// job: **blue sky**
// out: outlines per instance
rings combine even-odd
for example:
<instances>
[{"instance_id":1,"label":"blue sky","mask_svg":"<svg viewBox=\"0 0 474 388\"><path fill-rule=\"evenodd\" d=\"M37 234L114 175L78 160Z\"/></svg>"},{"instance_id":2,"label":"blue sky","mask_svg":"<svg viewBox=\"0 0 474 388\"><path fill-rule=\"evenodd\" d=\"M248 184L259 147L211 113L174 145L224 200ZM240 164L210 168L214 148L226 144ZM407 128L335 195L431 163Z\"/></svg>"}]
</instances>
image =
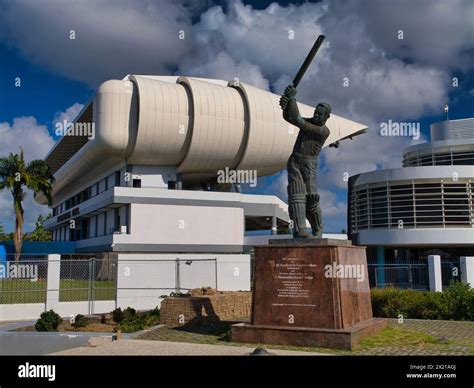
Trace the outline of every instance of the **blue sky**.
<instances>
[{"instance_id":1,"label":"blue sky","mask_svg":"<svg viewBox=\"0 0 474 388\"><path fill-rule=\"evenodd\" d=\"M419 122L426 140L429 135L429 125L444 118L443 105L449 101L451 119L474 117L474 51L473 2L460 0L444 1L380 1L282 2L229 0L221 1L176 1L128 0L77 1L71 6L60 0L26 1L0 0L0 114L0 156L24 146L27 157L43 157L55 140L53 126L58 117L72 115L91 98L101 82L131 74L178 74L230 79L236 76L246 82L280 93L291 80L317 35L324 32L330 45L323 49L303 80L297 98L311 106L322 99L330 102L336 114L370 125L369 134L341 146L338 150L326 148L321 155L319 176L326 232L337 232L346 227L346 183L342 181L343 172L353 174L379 168L400 167L402 148L416 143L410 138L383 138L378 134L380 123L388 121ZM286 175L284 171L275 176L261 178L257 187L246 191L278 195L285 200ZM10 232L14 222L8 192L0 194L0 220ZM35 218L49 209L35 205L30 196L26 198L27 230L31 229ZM176 42L175 35L182 28L189 37L183 42ZM295 39L289 42L285 33L291 29L295 31ZM72 28L78 36L72 42L67 35ZM343 77L350 79L350 88L342 85ZM15 77L21 77L21 87L15 87ZM452 86L452 77L458 77L458 86ZM401 41L397 35L400 30L405 34Z\"/></svg>"}]
</instances>

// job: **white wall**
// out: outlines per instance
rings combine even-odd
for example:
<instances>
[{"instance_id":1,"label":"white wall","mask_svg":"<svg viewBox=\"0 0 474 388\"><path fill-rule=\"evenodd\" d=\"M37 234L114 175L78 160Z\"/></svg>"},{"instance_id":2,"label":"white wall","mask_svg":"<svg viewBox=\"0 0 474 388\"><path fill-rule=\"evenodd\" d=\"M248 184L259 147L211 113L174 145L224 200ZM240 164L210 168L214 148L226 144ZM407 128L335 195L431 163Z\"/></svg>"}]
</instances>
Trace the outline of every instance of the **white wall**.
<instances>
[{"instance_id":1,"label":"white wall","mask_svg":"<svg viewBox=\"0 0 474 388\"><path fill-rule=\"evenodd\" d=\"M40 314L45 311L45 303L30 303L28 304L0 304L0 322L35 319L39 318Z\"/></svg>"},{"instance_id":2,"label":"white wall","mask_svg":"<svg viewBox=\"0 0 474 388\"><path fill-rule=\"evenodd\" d=\"M207 244L238 245L243 245L244 223L244 213L242 208L209 207L203 206L189 206L138 204L131 204L131 234L130 243L177 244L196 244L203 245Z\"/></svg>"},{"instance_id":3,"label":"white wall","mask_svg":"<svg viewBox=\"0 0 474 388\"><path fill-rule=\"evenodd\" d=\"M185 292L189 289L209 286L215 289L217 276L217 286L219 291L250 291L250 255L230 254L220 254L216 255L206 254L118 254L119 263L117 277L118 290L117 295L117 306L125 308L129 306L139 309L151 309L161 305L161 295L168 295L176 289L176 259L180 259L179 268L179 275L181 291Z\"/></svg>"},{"instance_id":4,"label":"white wall","mask_svg":"<svg viewBox=\"0 0 474 388\"><path fill-rule=\"evenodd\" d=\"M134 165L132 168L133 175L133 179L141 179L141 187L147 187L168 188L168 181L176 181L176 167L166 166L144 166Z\"/></svg>"}]
</instances>

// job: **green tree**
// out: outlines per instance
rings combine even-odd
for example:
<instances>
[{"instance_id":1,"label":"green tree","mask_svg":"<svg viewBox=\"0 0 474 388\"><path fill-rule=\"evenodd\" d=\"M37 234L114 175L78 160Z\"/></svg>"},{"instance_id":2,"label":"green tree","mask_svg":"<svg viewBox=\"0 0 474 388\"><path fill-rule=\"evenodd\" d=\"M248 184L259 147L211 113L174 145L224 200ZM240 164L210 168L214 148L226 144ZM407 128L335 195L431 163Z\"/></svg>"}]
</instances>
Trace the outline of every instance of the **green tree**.
<instances>
[{"instance_id":1,"label":"green tree","mask_svg":"<svg viewBox=\"0 0 474 388\"><path fill-rule=\"evenodd\" d=\"M25 197L24 187L32 190L34 194L43 193L47 199L49 206L52 204L52 185L54 178L47 163L42 160L33 160L29 163L25 163L23 150L20 146L20 154L14 154L10 153L6 158L0 158L0 190L7 188L11 193L13 197L13 206L15 214L15 228L13 237L15 248L15 260L18 261L20 257L23 239L24 211L22 203Z\"/></svg>"},{"instance_id":2,"label":"green tree","mask_svg":"<svg viewBox=\"0 0 474 388\"><path fill-rule=\"evenodd\" d=\"M6 238L5 232L4 231L4 227L1 221L0 222L0 241L4 241Z\"/></svg>"},{"instance_id":3,"label":"green tree","mask_svg":"<svg viewBox=\"0 0 474 388\"><path fill-rule=\"evenodd\" d=\"M52 214L48 214L48 216L39 215L37 220L35 223L35 229L31 232L25 233L24 238L25 241L52 241L52 233L44 229L44 222L52 217Z\"/></svg>"}]
</instances>

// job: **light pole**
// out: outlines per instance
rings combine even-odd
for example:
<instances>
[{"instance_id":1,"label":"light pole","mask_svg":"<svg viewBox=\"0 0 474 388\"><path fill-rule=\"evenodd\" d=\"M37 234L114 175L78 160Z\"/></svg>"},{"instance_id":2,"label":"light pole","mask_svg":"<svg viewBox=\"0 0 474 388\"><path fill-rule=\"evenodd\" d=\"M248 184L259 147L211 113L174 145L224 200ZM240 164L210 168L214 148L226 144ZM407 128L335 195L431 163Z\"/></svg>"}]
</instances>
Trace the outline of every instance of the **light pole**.
<instances>
[{"instance_id":1,"label":"light pole","mask_svg":"<svg viewBox=\"0 0 474 388\"><path fill-rule=\"evenodd\" d=\"M449 121L449 105L446 103L444 106L444 111L446 114L446 121Z\"/></svg>"}]
</instances>

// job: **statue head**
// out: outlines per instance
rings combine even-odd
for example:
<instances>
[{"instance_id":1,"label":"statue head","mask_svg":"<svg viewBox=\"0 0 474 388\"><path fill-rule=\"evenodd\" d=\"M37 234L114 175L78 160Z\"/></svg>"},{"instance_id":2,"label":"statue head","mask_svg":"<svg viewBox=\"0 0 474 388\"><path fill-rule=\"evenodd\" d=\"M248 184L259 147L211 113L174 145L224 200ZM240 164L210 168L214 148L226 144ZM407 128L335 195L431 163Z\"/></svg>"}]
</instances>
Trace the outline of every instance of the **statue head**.
<instances>
[{"instance_id":1,"label":"statue head","mask_svg":"<svg viewBox=\"0 0 474 388\"><path fill-rule=\"evenodd\" d=\"M327 120L330 116L331 110L331 108L329 104L325 102L320 102L316 107L313 116L313 123L316 125L321 126L325 124Z\"/></svg>"}]
</instances>

